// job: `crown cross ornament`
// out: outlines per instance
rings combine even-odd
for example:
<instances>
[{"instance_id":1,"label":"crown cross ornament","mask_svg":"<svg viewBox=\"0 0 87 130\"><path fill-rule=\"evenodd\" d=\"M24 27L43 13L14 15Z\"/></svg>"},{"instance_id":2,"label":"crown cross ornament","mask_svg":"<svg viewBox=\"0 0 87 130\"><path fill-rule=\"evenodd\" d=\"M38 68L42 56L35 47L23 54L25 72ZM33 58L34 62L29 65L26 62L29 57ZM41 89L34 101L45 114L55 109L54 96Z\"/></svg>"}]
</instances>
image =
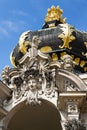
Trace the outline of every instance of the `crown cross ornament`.
<instances>
[{"instance_id":1,"label":"crown cross ornament","mask_svg":"<svg viewBox=\"0 0 87 130\"><path fill-rule=\"evenodd\" d=\"M64 18L63 20L62 16L63 10L61 10L59 6L55 7L56 6L52 6L49 10L48 8L47 16L46 14L45 22L53 21L56 20L62 22L60 23L65 23L66 19Z\"/></svg>"}]
</instances>

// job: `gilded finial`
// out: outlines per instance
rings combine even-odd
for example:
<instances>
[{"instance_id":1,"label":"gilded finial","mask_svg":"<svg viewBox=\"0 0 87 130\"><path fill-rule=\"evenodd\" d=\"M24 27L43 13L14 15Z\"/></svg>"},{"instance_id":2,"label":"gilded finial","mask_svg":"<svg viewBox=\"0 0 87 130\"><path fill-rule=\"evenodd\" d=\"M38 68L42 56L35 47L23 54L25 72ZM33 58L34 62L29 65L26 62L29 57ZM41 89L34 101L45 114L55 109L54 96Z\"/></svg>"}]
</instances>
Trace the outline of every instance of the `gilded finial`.
<instances>
[{"instance_id":1,"label":"gilded finial","mask_svg":"<svg viewBox=\"0 0 87 130\"><path fill-rule=\"evenodd\" d=\"M53 7L49 8L45 19L45 22L54 21L52 20L57 20L61 22L61 23L65 23L66 19L64 18L63 20L62 16L63 10L61 10L59 6L55 7L56 6L51 6Z\"/></svg>"}]
</instances>

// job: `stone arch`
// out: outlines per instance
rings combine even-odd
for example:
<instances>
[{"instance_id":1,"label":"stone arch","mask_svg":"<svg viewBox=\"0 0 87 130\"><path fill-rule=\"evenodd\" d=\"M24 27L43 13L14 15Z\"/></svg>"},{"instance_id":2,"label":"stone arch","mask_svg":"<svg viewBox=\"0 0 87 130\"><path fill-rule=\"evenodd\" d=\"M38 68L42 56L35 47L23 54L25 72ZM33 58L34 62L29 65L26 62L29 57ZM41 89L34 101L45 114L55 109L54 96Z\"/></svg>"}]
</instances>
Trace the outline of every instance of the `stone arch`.
<instances>
[{"instance_id":1,"label":"stone arch","mask_svg":"<svg viewBox=\"0 0 87 130\"><path fill-rule=\"evenodd\" d=\"M79 76L80 75L77 75L73 73L63 69L58 69L56 73L56 82L57 86L63 86L65 83L62 82L64 81L62 80L67 79L76 85L76 86L79 90L80 91L87 91L87 86L86 85ZM63 91L63 88L62 89Z\"/></svg>"},{"instance_id":2,"label":"stone arch","mask_svg":"<svg viewBox=\"0 0 87 130\"><path fill-rule=\"evenodd\" d=\"M5 126L4 130L30 130L28 129L33 130L59 130L57 129L62 130L61 123L61 119L60 114L56 106L50 102L44 99L41 99L41 104L37 104L33 106L29 104L27 106L25 101L24 101L20 103L11 110L8 114L4 122Z\"/></svg>"}]
</instances>

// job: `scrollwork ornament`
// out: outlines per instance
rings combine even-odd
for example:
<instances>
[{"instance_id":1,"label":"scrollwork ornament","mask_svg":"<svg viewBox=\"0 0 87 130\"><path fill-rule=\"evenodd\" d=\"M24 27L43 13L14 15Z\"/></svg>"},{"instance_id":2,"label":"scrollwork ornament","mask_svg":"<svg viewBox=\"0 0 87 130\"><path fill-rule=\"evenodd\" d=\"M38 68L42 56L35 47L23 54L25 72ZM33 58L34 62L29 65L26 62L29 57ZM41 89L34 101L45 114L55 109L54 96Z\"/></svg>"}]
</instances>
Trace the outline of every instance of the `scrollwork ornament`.
<instances>
[{"instance_id":1,"label":"scrollwork ornament","mask_svg":"<svg viewBox=\"0 0 87 130\"><path fill-rule=\"evenodd\" d=\"M70 120L65 123L65 130L86 130L85 126L81 123L81 121L74 119Z\"/></svg>"},{"instance_id":2,"label":"scrollwork ornament","mask_svg":"<svg viewBox=\"0 0 87 130\"><path fill-rule=\"evenodd\" d=\"M10 68L11 67L7 66L3 69L1 76L1 77L3 81L6 85L9 85L10 81L8 80L10 80L9 73Z\"/></svg>"}]
</instances>

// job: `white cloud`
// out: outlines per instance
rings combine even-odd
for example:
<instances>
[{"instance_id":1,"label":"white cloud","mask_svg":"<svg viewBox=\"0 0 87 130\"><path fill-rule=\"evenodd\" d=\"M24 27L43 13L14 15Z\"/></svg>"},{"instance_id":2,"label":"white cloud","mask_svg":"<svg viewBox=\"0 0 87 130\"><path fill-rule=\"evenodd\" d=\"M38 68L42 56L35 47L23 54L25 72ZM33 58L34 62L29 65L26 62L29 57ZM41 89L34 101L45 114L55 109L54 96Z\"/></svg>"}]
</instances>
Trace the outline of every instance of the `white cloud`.
<instances>
[{"instance_id":1,"label":"white cloud","mask_svg":"<svg viewBox=\"0 0 87 130\"><path fill-rule=\"evenodd\" d=\"M13 21L15 20L11 21L13 20L2 20L4 21L0 21L0 26L1 28L5 28L6 30L15 32L20 31L21 28L25 25L26 25L25 21L19 20Z\"/></svg>"},{"instance_id":2,"label":"white cloud","mask_svg":"<svg viewBox=\"0 0 87 130\"><path fill-rule=\"evenodd\" d=\"M3 26L11 31L17 31L18 29L17 24L14 22L9 20L6 20L2 21L2 26Z\"/></svg>"},{"instance_id":3,"label":"white cloud","mask_svg":"<svg viewBox=\"0 0 87 130\"><path fill-rule=\"evenodd\" d=\"M3 36L8 37L12 36L13 33L15 33L19 32L25 27L26 23L25 22L20 20L16 21L6 20L2 20L4 21L0 21L0 38L5 37Z\"/></svg>"},{"instance_id":4,"label":"white cloud","mask_svg":"<svg viewBox=\"0 0 87 130\"><path fill-rule=\"evenodd\" d=\"M0 27L0 35L9 36L9 35L8 31L4 28Z\"/></svg>"},{"instance_id":5,"label":"white cloud","mask_svg":"<svg viewBox=\"0 0 87 130\"><path fill-rule=\"evenodd\" d=\"M20 10L15 10L11 11L11 14L18 16L27 16L29 15L25 12Z\"/></svg>"},{"instance_id":6,"label":"white cloud","mask_svg":"<svg viewBox=\"0 0 87 130\"><path fill-rule=\"evenodd\" d=\"M22 16L27 16L28 14L22 11L18 11L17 13Z\"/></svg>"}]
</instances>

